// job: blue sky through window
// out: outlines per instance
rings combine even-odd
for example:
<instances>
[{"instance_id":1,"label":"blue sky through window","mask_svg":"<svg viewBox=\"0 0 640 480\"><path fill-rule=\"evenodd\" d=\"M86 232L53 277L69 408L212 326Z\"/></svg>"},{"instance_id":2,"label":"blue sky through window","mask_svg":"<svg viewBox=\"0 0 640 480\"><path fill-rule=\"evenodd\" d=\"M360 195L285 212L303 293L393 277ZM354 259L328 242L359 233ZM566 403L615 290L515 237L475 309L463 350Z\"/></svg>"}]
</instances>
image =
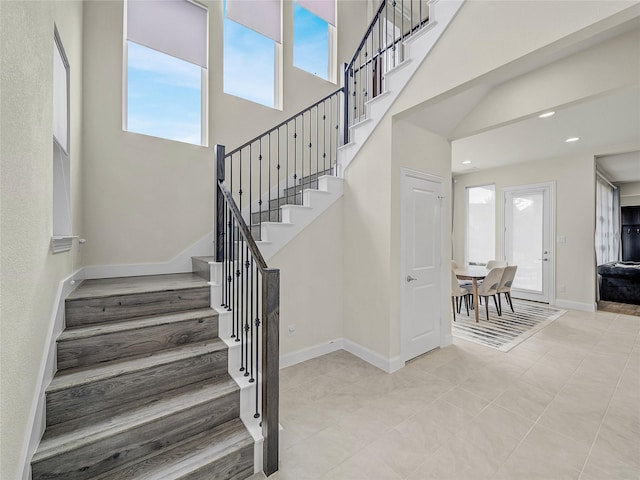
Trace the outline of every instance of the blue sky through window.
<instances>
[{"instance_id":1,"label":"blue sky through window","mask_svg":"<svg viewBox=\"0 0 640 480\"><path fill-rule=\"evenodd\" d=\"M201 124L202 118L201 105L202 71L201 67L129 41L128 46L128 81L127 92L128 96L127 127L128 131L200 145L202 141L201 136Z\"/></svg>"},{"instance_id":2,"label":"blue sky through window","mask_svg":"<svg viewBox=\"0 0 640 480\"><path fill-rule=\"evenodd\" d=\"M294 26L293 49L294 66L316 75L328 81L329 41L329 30L328 23L314 14L294 2Z\"/></svg>"},{"instance_id":3,"label":"blue sky through window","mask_svg":"<svg viewBox=\"0 0 640 480\"><path fill-rule=\"evenodd\" d=\"M225 17L224 22L224 92L236 96L270 107L275 107L275 42L264 36Z\"/></svg>"}]
</instances>

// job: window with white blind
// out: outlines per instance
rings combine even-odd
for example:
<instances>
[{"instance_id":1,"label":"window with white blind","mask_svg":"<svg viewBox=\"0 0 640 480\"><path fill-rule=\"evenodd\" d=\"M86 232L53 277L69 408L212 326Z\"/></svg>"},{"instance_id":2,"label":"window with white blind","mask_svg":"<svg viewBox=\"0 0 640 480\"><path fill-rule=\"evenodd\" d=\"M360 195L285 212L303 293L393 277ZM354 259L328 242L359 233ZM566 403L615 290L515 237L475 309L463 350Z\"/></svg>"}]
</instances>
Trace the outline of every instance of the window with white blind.
<instances>
[{"instance_id":1,"label":"window with white blind","mask_svg":"<svg viewBox=\"0 0 640 480\"><path fill-rule=\"evenodd\" d=\"M466 246L466 262L469 264L477 264L484 265L490 260L495 258L495 185L483 185L485 186L466 187L467 211Z\"/></svg>"},{"instance_id":2,"label":"window with white blind","mask_svg":"<svg viewBox=\"0 0 640 480\"><path fill-rule=\"evenodd\" d=\"M70 84L69 65L57 28L54 27L53 70L53 172L52 225L52 247L54 253L70 250L72 245L72 234L70 188L70 136L69 132L70 120L69 112L70 108Z\"/></svg>"},{"instance_id":3,"label":"window with white blind","mask_svg":"<svg viewBox=\"0 0 640 480\"><path fill-rule=\"evenodd\" d=\"M190 0L165 0L161 1L127 0L125 4L125 60L126 84L124 129L132 132L199 145L207 145L208 12L206 7Z\"/></svg>"},{"instance_id":4,"label":"window with white blind","mask_svg":"<svg viewBox=\"0 0 640 480\"><path fill-rule=\"evenodd\" d=\"M223 81L225 93L273 108L282 108L280 77L282 49L281 44L282 5L281 0L224 0L224 68Z\"/></svg>"},{"instance_id":5,"label":"window with white blind","mask_svg":"<svg viewBox=\"0 0 640 480\"><path fill-rule=\"evenodd\" d=\"M335 45L336 6L334 0L295 0L293 4L293 25L294 29L293 40L293 66L335 83L335 54L333 46Z\"/></svg>"}]
</instances>

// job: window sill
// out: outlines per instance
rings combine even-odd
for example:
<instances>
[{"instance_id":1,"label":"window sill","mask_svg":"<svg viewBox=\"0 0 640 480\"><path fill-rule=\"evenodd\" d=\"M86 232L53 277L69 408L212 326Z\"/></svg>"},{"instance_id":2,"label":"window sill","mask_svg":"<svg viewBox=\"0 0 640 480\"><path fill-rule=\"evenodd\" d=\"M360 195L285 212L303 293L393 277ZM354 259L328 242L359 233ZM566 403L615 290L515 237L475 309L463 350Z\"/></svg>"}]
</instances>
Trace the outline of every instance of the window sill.
<instances>
[{"instance_id":1,"label":"window sill","mask_svg":"<svg viewBox=\"0 0 640 480\"><path fill-rule=\"evenodd\" d=\"M75 236L51 236L51 245L52 253L55 254L60 253L71 250L73 243L73 239L79 237Z\"/></svg>"}]
</instances>

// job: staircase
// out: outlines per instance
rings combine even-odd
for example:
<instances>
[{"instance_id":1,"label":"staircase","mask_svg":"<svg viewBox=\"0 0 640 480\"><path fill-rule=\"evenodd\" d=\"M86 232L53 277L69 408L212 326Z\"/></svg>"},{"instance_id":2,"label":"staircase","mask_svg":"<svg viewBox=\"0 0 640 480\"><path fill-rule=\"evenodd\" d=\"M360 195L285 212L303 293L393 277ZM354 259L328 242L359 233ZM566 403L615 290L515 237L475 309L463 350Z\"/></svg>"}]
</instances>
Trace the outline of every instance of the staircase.
<instances>
[{"instance_id":1,"label":"staircase","mask_svg":"<svg viewBox=\"0 0 640 480\"><path fill-rule=\"evenodd\" d=\"M343 195L345 171L394 103L460 9L465 0L406 0L395 2L383 0L350 63L344 65L341 88L261 135L228 153L222 145L216 145L217 176L219 188L227 191L240 211L261 254L267 261ZM228 226L220 212L216 229L218 244L222 241L221 234ZM219 190L217 204L225 201ZM216 260L222 261L221 251Z\"/></svg>"},{"instance_id":2,"label":"staircase","mask_svg":"<svg viewBox=\"0 0 640 480\"><path fill-rule=\"evenodd\" d=\"M218 336L219 313L210 308L210 284L198 275L188 273L166 275L90 280L83 282L65 301L66 328L57 341L57 373L46 391L46 431L32 461L32 480L57 479L71 480L162 479L244 479L254 474L254 440L240 419L240 389L228 373L228 347Z\"/></svg>"}]
</instances>

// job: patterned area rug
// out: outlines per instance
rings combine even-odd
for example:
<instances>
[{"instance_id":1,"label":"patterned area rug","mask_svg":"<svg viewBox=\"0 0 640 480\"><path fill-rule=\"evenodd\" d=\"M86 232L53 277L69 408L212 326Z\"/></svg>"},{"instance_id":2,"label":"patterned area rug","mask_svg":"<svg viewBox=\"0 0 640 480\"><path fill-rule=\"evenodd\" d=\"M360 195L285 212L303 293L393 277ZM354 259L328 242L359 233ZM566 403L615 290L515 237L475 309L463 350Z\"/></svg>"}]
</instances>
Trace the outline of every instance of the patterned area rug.
<instances>
[{"instance_id":1,"label":"patterned area rug","mask_svg":"<svg viewBox=\"0 0 640 480\"><path fill-rule=\"evenodd\" d=\"M474 313L470 309L470 316L466 317L466 311L463 306L461 314L456 314L456 321L452 323L452 332L454 336L469 341L480 344L506 352L555 320L567 311L544 304L522 300L513 299L513 303L515 312L512 312L507 303L503 301L502 316L498 316L492 299L490 299L489 320L486 320L485 306L480 304L480 321L476 324Z\"/></svg>"}]
</instances>

